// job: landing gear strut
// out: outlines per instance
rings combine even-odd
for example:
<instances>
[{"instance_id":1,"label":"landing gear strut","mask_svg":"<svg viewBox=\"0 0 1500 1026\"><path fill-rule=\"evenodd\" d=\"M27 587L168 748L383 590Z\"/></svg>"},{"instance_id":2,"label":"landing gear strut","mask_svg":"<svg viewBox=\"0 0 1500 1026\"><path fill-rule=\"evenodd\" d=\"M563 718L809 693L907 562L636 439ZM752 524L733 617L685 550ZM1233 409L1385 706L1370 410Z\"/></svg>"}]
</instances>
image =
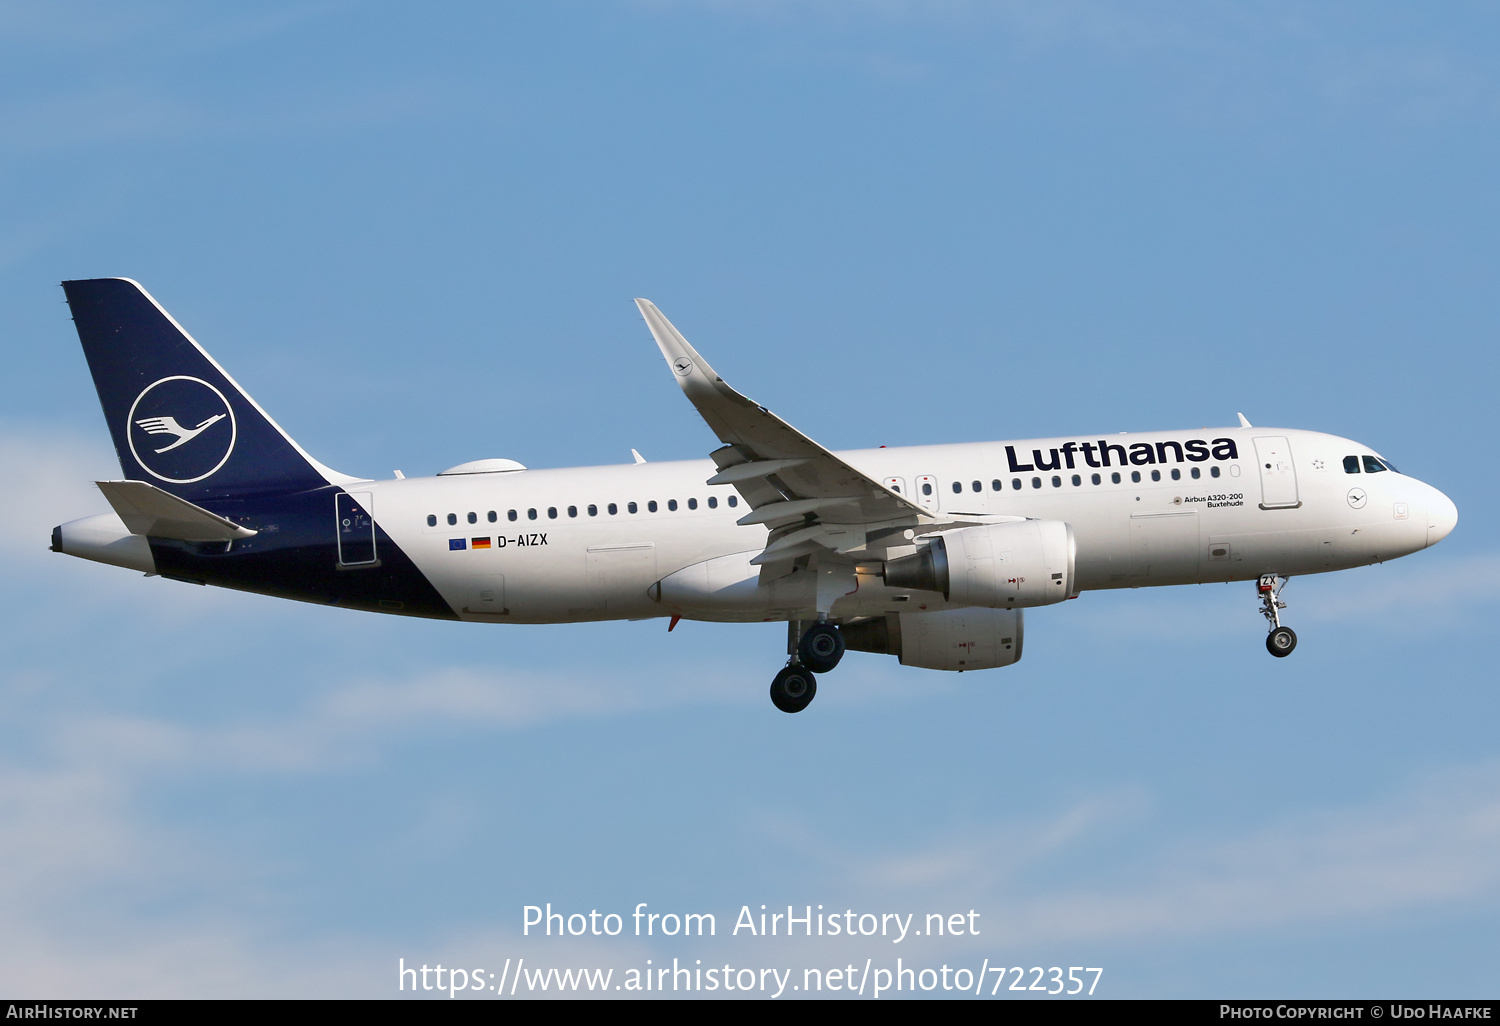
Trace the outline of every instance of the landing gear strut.
<instances>
[{"instance_id":1,"label":"landing gear strut","mask_svg":"<svg viewBox=\"0 0 1500 1026\"><path fill-rule=\"evenodd\" d=\"M1297 640L1294 631L1280 623L1280 610L1286 608L1286 603L1280 600L1280 594L1289 579L1273 574L1260 576L1258 583L1258 591L1261 597L1261 613L1268 621L1269 631L1265 644L1271 655L1280 658L1289 655L1296 648Z\"/></svg>"},{"instance_id":2,"label":"landing gear strut","mask_svg":"<svg viewBox=\"0 0 1500 1026\"><path fill-rule=\"evenodd\" d=\"M770 687L771 700L778 710L789 713L801 712L816 696L815 674L829 672L838 665L846 649L842 633L836 625L820 619L803 630L804 621L793 620L788 623L788 651L791 657L787 666L776 675Z\"/></svg>"}]
</instances>

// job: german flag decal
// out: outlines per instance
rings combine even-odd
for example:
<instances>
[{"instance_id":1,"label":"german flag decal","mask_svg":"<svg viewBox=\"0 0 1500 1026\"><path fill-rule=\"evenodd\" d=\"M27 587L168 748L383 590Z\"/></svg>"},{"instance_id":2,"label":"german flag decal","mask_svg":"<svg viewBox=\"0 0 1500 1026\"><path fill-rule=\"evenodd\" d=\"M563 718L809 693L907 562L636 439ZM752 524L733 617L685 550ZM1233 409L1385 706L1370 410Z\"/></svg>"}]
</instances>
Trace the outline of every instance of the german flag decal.
<instances>
[{"instance_id":1,"label":"german flag decal","mask_svg":"<svg viewBox=\"0 0 1500 1026\"><path fill-rule=\"evenodd\" d=\"M491 539L488 537L477 537L471 539L471 548L476 550L481 549L487 549L491 548Z\"/></svg>"}]
</instances>

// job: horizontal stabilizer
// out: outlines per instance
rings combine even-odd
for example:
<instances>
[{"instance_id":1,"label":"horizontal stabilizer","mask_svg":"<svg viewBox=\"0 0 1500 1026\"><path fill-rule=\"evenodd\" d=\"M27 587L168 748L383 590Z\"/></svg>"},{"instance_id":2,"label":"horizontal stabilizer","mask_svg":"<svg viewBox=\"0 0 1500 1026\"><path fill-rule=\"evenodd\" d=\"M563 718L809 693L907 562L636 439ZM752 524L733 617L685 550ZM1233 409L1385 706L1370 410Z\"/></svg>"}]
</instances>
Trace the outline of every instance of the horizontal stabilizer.
<instances>
[{"instance_id":1,"label":"horizontal stabilizer","mask_svg":"<svg viewBox=\"0 0 1500 1026\"><path fill-rule=\"evenodd\" d=\"M122 481L101 481L95 482L130 532L137 535L194 542L227 541L252 537L257 533L176 496L147 482L126 480Z\"/></svg>"}]
</instances>

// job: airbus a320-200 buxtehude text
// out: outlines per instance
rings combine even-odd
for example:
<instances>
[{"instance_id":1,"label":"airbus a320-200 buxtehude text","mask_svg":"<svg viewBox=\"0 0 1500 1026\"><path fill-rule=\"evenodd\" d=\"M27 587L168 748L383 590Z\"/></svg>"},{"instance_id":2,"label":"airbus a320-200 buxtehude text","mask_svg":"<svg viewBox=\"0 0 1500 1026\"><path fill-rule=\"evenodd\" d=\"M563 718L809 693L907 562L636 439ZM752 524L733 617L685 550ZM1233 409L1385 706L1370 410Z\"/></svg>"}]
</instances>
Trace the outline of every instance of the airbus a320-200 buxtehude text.
<instances>
[{"instance_id":1,"label":"airbus a320-200 buxtehude text","mask_svg":"<svg viewBox=\"0 0 1500 1026\"><path fill-rule=\"evenodd\" d=\"M636 301L674 379L722 444L702 460L532 471L510 459L478 459L428 478L360 479L331 471L296 444L143 288L127 278L63 282L125 478L97 483L113 510L54 528L53 550L169 578L375 612L491 623L552 623L663 617L736 622L786 621L789 659L769 689L777 709L800 712L848 649L894 655L905 665L959 671L1009 666L1023 654L1023 609L1065 601L1084 590L1254 580L1272 656L1289 655L1297 638L1281 621L1281 590L1289 576L1361 566L1416 552L1446 537L1458 520L1454 502L1357 442L1313 431L1253 428L1241 414L1238 428L831 452L725 383L651 302Z\"/></svg>"}]
</instances>

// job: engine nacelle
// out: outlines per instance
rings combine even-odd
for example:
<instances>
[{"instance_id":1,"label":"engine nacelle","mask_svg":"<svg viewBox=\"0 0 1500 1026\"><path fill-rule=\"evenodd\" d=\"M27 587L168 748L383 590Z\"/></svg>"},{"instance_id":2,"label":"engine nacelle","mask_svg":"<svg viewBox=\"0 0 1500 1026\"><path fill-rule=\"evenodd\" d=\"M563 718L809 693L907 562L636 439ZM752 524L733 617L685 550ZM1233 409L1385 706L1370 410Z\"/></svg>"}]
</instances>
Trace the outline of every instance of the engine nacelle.
<instances>
[{"instance_id":1,"label":"engine nacelle","mask_svg":"<svg viewBox=\"0 0 1500 1026\"><path fill-rule=\"evenodd\" d=\"M957 605L1011 609L1055 603L1074 596L1076 547L1071 526L1061 521L1029 520L946 531L920 543L917 553L887 561L885 568L885 584L889 587L941 592L946 600Z\"/></svg>"},{"instance_id":2,"label":"engine nacelle","mask_svg":"<svg viewBox=\"0 0 1500 1026\"><path fill-rule=\"evenodd\" d=\"M1021 659L1024 634L1023 611L1016 609L969 608L949 610L906 612L847 622L840 627L847 647L853 650L896 655L903 665L942 670L961 671L994 668L1009 665Z\"/></svg>"}]
</instances>

